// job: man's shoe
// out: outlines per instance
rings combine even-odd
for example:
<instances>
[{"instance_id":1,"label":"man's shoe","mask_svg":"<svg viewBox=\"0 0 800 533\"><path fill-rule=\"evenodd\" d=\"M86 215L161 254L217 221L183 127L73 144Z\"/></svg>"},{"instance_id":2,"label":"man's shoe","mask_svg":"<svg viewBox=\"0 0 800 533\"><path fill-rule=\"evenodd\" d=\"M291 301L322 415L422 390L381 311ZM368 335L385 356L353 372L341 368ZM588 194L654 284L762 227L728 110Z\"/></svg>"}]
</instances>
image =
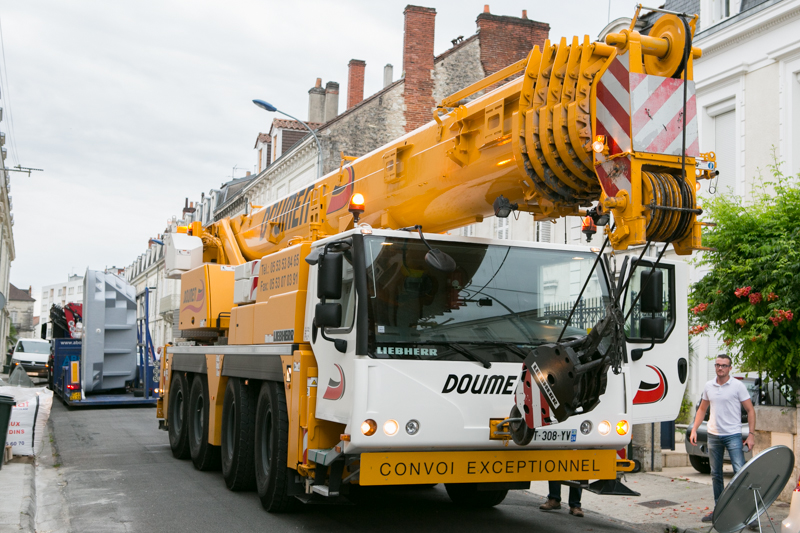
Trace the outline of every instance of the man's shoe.
<instances>
[{"instance_id":1,"label":"man's shoe","mask_svg":"<svg viewBox=\"0 0 800 533\"><path fill-rule=\"evenodd\" d=\"M581 508L582 507L570 507L569 513L574 516L577 517L584 517L584 514Z\"/></svg>"},{"instance_id":2,"label":"man's shoe","mask_svg":"<svg viewBox=\"0 0 800 533\"><path fill-rule=\"evenodd\" d=\"M712 512L702 517L701 521L704 522L712 522L713 520L713 510Z\"/></svg>"},{"instance_id":3,"label":"man's shoe","mask_svg":"<svg viewBox=\"0 0 800 533\"><path fill-rule=\"evenodd\" d=\"M557 500L552 498L548 498L546 502L538 507L542 510L548 511L549 510L556 510L561 508L560 502Z\"/></svg>"}]
</instances>

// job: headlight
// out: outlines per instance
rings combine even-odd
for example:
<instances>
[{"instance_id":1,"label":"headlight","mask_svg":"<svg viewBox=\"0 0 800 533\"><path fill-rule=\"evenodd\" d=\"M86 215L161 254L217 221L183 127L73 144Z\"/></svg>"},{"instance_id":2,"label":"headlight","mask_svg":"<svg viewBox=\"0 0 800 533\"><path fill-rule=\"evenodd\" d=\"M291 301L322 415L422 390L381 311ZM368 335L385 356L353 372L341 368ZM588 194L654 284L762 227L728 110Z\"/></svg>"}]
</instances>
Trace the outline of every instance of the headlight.
<instances>
[{"instance_id":1,"label":"headlight","mask_svg":"<svg viewBox=\"0 0 800 533\"><path fill-rule=\"evenodd\" d=\"M394 420L390 419L385 422L383 427L384 433L388 436L392 436L396 434L399 428L398 423Z\"/></svg>"},{"instance_id":2,"label":"headlight","mask_svg":"<svg viewBox=\"0 0 800 533\"><path fill-rule=\"evenodd\" d=\"M604 420L598 424L598 431L602 436L608 435L611 429L611 426L609 422Z\"/></svg>"},{"instance_id":3,"label":"headlight","mask_svg":"<svg viewBox=\"0 0 800 533\"><path fill-rule=\"evenodd\" d=\"M406 432L410 435L414 435L419 432L420 424L417 420L411 419L413 420L408 421L405 427Z\"/></svg>"},{"instance_id":4,"label":"headlight","mask_svg":"<svg viewBox=\"0 0 800 533\"><path fill-rule=\"evenodd\" d=\"M591 431L593 426L591 422L592 421L586 420L582 422L580 426L580 430L583 435L588 435Z\"/></svg>"}]
</instances>

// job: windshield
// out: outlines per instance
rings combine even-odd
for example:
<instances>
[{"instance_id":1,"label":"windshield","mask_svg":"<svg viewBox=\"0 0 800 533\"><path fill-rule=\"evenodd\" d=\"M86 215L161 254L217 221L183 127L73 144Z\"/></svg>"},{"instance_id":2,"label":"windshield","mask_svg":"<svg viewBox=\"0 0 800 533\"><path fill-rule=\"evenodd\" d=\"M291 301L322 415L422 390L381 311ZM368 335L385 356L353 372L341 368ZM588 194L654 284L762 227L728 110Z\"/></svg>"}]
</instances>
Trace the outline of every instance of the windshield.
<instances>
[{"instance_id":1,"label":"windshield","mask_svg":"<svg viewBox=\"0 0 800 533\"><path fill-rule=\"evenodd\" d=\"M369 352L373 357L435 359L442 358L465 359L464 348L480 352L484 359L520 361L520 354L507 354L515 347L527 348L557 340L595 259L595 255L587 252L558 251L483 244L437 242L431 245L452 256L458 266L453 273L445 273L434 269L425 263L426 247L419 239L376 237L366 239L366 263L369 303ZM598 268L593 274L579 305L563 339L584 335L602 318L608 301L608 290ZM495 357L498 345L513 348Z\"/></svg>"},{"instance_id":2,"label":"windshield","mask_svg":"<svg viewBox=\"0 0 800 533\"><path fill-rule=\"evenodd\" d=\"M50 354L50 342L40 342L32 341L20 340L15 351L21 353Z\"/></svg>"}]
</instances>

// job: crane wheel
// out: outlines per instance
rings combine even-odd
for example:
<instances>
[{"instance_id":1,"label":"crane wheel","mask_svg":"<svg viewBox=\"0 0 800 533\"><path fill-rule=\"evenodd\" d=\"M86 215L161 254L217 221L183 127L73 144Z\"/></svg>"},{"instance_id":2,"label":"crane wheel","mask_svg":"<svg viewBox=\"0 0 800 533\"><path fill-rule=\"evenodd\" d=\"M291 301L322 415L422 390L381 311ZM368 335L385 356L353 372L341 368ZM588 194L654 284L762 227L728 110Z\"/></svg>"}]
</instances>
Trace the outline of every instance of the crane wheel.
<instances>
[{"instance_id":1,"label":"crane wheel","mask_svg":"<svg viewBox=\"0 0 800 533\"><path fill-rule=\"evenodd\" d=\"M228 488L233 491L248 491L255 489L255 472L253 450L256 399L255 394L257 387L245 385L242 379L236 378L229 378L227 385L223 405L222 415L221 442L221 465L222 473Z\"/></svg>"},{"instance_id":2,"label":"crane wheel","mask_svg":"<svg viewBox=\"0 0 800 533\"><path fill-rule=\"evenodd\" d=\"M298 501L289 494L289 485L292 472L287 466L289 425L285 394L282 383L265 381L261 386L256 405L254 451L256 487L263 507L269 512L276 513L290 511Z\"/></svg>"},{"instance_id":3,"label":"crane wheel","mask_svg":"<svg viewBox=\"0 0 800 533\"><path fill-rule=\"evenodd\" d=\"M453 503L462 507L477 508L487 508L496 506L503 502L507 495L508 489L490 489L486 490L485 486L492 485L487 483L446 483L445 488L448 495Z\"/></svg>"},{"instance_id":4,"label":"crane wheel","mask_svg":"<svg viewBox=\"0 0 800 533\"><path fill-rule=\"evenodd\" d=\"M667 14L660 17L655 23L649 32L649 36L666 40L669 44L668 50L665 56L661 58L654 55L644 55L643 60L646 74L664 77L677 77L684 71L684 56L687 36L683 22L675 15Z\"/></svg>"},{"instance_id":5,"label":"crane wheel","mask_svg":"<svg viewBox=\"0 0 800 533\"><path fill-rule=\"evenodd\" d=\"M220 457L220 451L218 446L211 445L208 441L209 431L209 398L207 380L206 376L202 374L196 374L194 377L189 398L188 415L188 438L191 458L196 469L203 471L219 469Z\"/></svg>"},{"instance_id":6,"label":"crane wheel","mask_svg":"<svg viewBox=\"0 0 800 533\"><path fill-rule=\"evenodd\" d=\"M169 441L172 453L175 458L182 460L190 458L190 454L188 438L188 398L189 394L186 376L182 373L178 372L173 372L169 391L168 424Z\"/></svg>"}]
</instances>

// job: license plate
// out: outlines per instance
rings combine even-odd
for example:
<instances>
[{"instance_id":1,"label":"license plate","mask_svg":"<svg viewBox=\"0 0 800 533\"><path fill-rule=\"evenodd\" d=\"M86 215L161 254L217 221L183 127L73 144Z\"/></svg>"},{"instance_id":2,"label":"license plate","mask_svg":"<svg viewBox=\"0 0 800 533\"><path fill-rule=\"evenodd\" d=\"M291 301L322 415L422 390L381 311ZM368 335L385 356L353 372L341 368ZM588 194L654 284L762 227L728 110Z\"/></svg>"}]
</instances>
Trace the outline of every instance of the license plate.
<instances>
[{"instance_id":1,"label":"license plate","mask_svg":"<svg viewBox=\"0 0 800 533\"><path fill-rule=\"evenodd\" d=\"M70 400L72 401L81 399L81 393L79 392L72 392L70 396Z\"/></svg>"},{"instance_id":2,"label":"license plate","mask_svg":"<svg viewBox=\"0 0 800 533\"><path fill-rule=\"evenodd\" d=\"M541 442L576 442L577 438L577 429L567 430L549 430L537 428L535 431L532 441Z\"/></svg>"},{"instance_id":3,"label":"license plate","mask_svg":"<svg viewBox=\"0 0 800 533\"><path fill-rule=\"evenodd\" d=\"M495 451L362 453L360 457L361 463L359 485L400 485L434 483L509 482L543 480L586 479L614 479L616 475L616 452L612 450L499 450Z\"/></svg>"}]
</instances>

